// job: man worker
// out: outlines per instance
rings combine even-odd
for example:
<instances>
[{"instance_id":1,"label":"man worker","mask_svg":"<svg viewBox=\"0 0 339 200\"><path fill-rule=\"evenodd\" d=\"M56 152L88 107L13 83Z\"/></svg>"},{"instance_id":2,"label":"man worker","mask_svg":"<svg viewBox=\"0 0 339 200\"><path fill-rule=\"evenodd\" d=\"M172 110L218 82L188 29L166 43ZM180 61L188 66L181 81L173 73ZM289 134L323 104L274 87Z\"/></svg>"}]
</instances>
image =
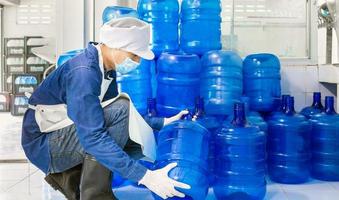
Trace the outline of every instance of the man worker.
<instances>
[{"instance_id":1,"label":"man worker","mask_svg":"<svg viewBox=\"0 0 339 200\"><path fill-rule=\"evenodd\" d=\"M111 79L115 72L126 74L138 67L141 58L151 61L155 56L149 48L150 34L150 25L138 19L126 17L126 18L113 19L102 26L100 30L100 44L90 43L84 52L60 66L47 77L34 92L29 100L29 108L24 116L22 136L22 145L28 159L47 175L45 179L53 188L58 190L71 200L106 200L115 199L111 186L111 180L112 172L116 172L125 178L143 185L164 199L175 196L184 197L183 193L179 192L175 188L190 189L188 185L176 181L168 177L168 172L175 167L175 163L158 170L153 171L146 168L130 156L129 148L133 150L134 143L129 138L129 117L130 101L121 97L103 109L101 102L117 97L116 81ZM179 119L186 113L182 112L171 118L157 118L148 120L149 126L160 129L165 125Z\"/></svg>"}]
</instances>

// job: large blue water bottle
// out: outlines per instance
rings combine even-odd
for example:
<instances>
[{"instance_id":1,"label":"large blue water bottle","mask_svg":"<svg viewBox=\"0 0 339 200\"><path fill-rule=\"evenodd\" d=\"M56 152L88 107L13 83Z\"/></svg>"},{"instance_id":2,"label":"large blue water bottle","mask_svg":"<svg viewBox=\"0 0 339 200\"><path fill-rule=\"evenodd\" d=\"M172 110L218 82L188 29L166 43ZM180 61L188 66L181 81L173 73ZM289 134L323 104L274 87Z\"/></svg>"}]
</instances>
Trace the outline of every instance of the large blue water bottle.
<instances>
[{"instance_id":1,"label":"large blue water bottle","mask_svg":"<svg viewBox=\"0 0 339 200\"><path fill-rule=\"evenodd\" d=\"M264 198L266 191L266 182L265 178L266 170L266 140L265 133L259 130L259 128L248 125L245 115L244 103L235 103L234 108L234 117L232 121L217 131L216 140L216 147L215 158L216 156L215 170L217 178L216 182L213 187L215 195L218 200L223 200L227 199L232 200L241 200L245 199L260 200Z\"/></svg>"},{"instance_id":2,"label":"large blue water bottle","mask_svg":"<svg viewBox=\"0 0 339 200\"><path fill-rule=\"evenodd\" d=\"M179 4L177 0L139 0L138 3L138 8L137 8L140 19L141 19L151 24L151 31L152 35L151 40L151 47L157 58L163 52L173 52L179 50L178 22L179 24Z\"/></svg>"},{"instance_id":3,"label":"large blue water bottle","mask_svg":"<svg viewBox=\"0 0 339 200\"><path fill-rule=\"evenodd\" d=\"M277 103L281 95L281 86L280 82L281 78L280 71L280 63L279 59L275 55L269 54L256 54L247 56L244 62L244 95L250 97L250 106L251 110L262 112L271 112L278 106Z\"/></svg>"},{"instance_id":4,"label":"large blue water bottle","mask_svg":"<svg viewBox=\"0 0 339 200\"><path fill-rule=\"evenodd\" d=\"M325 112L316 115L311 118L312 126L312 167L311 171L312 177L320 180L327 181L339 181L339 115L337 115L334 109L334 97L325 97Z\"/></svg>"},{"instance_id":5,"label":"large blue water bottle","mask_svg":"<svg viewBox=\"0 0 339 200\"><path fill-rule=\"evenodd\" d=\"M182 189L177 189L182 192L187 196L184 198L168 198L171 200L205 200L208 190L209 182L208 165L207 161L208 157L210 133L198 123L186 120L182 120L170 124L166 126L159 132L156 163L154 168L158 169L162 168L171 163L178 163L177 167L176 167L169 172L169 176L175 180L185 183L191 186L190 190ZM157 199L161 199L158 196Z\"/></svg>"},{"instance_id":6,"label":"large blue water bottle","mask_svg":"<svg viewBox=\"0 0 339 200\"><path fill-rule=\"evenodd\" d=\"M181 49L189 53L193 53L201 55L211 50L220 50L222 46L221 43L221 4L220 0L182 0L181 11L180 41Z\"/></svg>"},{"instance_id":7,"label":"large blue water bottle","mask_svg":"<svg viewBox=\"0 0 339 200\"><path fill-rule=\"evenodd\" d=\"M193 110L195 105L195 100L199 95L200 73L201 68L200 61L199 57L197 55L181 53L163 53L159 58L157 62L158 73L157 80L158 84L157 91L157 104L158 114L161 116L169 117L179 113L182 110L186 109Z\"/></svg>"},{"instance_id":8,"label":"large blue water bottle","mask_svg":"<svg viewBox=\"0 0 339 200\"><path fill-rule=\"evenodd\" d=\"M209 174L210 180L210 185L213 185L215 178L214 168L215 154L214 155L215 149L215 137L216 131L220 126L220 121L216 118L212 116L209 116L205 114L204 103L204 99L199 97L196 100L196 102L194 116L195 121L202 125L204 127L209 130L211 137L210 136L209 151L209 156L208 160L210 176Z\"/></svg>"},{"instance_id":9,"label":"large blue water bottle","mask_svg":"<svg viewBox=\"0 0 339 200\"><path fill-rule=\"evenodd\" d=\"M234 52L230 51L210 51L203 56L202 59L201 84L200 82L200 96L204 98L205 104L206 113L210 115L231 115L233 111L233 105L235 101L239 101L241 97L243 89L242 60L239 55Z\"/></svg>"},{"instance_id":10,"label":"large blue water bottle","mask_svg":"<svg viewBox=\"0 0 339 200\"><path fill-rule=\"evenodd\" d=\"M312 105L304 108L303 107L302 111L299 113L305 116L306 118L310 119L312 116L320 113L323 112L324 107L323 106L321 102L321 93L319 92L314 92L313 95L313 101Z\"/></svg>"},{"instance_id":11,"label":"large blue water bottle","mask_svg":"<svg viewBox=\"0 0 339 200\"><path fill-rule=\"evenodd\" d=\"M304 116L296 113L294 109L294 97L288 97L286 101L286 108L284 114L279 117L268 120L268 169L269 177L274 181L280 183L295 184L307 182L310 176L311 144L311 124Z\"/></svg>"},{"instance_id":12,"label":"large blue water bottle","mask_svg":"<svg viewBox=\"0 0 339 200\"><path fill-rule=\"evenodd\" d=\"M117 83L119 92L124 92L128 94L129 94L134 105L138 111L141 115L145 115L147 110L147 99L152 97L151 78L150 69L154 61L150 61L142 59L141 58L141 62L139 66L134 70L124 75L117 73Z\"/></svg>"},{"instance_id":13,"label":"large blue water bottle","mask_svg":"<svg viewBox=\"0 0 339 200\"><path fill-rule=\"evenodd\" d=\"M106 23L112 19L119 18L123 16L124 17L131 17L138 18L138 14L137 11L132 8L127 7L115 6L109 6L105 8L103 12L102 19L103 23Z\"/></svg>"},{"instance_id":14,"label":"large blue water bottle","mask_svg":"<svg viewBox=\"0 0 339 200\"><path fill-rule=\"evenodd\" d=\"M65 53L60 55L57 61L56 67L59 67L65 63L69 60L76 56L84 51L84 49L79 49L75 50L69 51Z\"/></svg>"}]
</instances>

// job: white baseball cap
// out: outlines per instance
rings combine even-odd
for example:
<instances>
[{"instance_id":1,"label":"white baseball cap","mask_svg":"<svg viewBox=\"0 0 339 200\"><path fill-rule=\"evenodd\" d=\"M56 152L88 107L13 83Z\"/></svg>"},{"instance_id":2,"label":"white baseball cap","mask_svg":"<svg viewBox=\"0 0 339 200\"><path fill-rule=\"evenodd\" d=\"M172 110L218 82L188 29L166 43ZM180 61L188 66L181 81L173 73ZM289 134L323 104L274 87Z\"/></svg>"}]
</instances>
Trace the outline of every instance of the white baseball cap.
<instances>
[{"instance_id":1,"label":"white baseball cap","mask_svg":"<svg viewBox=\"0 0 339 200\"><path fill-rule=\"evenodd\" d=\"M113 19L103 25L100 30L100 42L104 44L110 48L114 48L123 50L134 54L142 58L147 60L151 60L155 57L149 45L150 41L150 26L145 22L136 18L130 17L123 17L121 18Z\"/></svg>"}]
</instances>

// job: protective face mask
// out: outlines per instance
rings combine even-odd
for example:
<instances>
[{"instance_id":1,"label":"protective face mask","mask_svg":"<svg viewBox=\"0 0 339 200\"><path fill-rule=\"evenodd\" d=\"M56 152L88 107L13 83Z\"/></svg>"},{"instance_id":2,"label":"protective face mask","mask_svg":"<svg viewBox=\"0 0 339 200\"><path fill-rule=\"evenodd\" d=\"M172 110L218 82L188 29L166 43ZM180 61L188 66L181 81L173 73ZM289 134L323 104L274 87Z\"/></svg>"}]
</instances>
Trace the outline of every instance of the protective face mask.
<instances>
[{"instance_id":1,"label":"protective face mask","mask_svg":"<svg viewBox=\"0 0 339 200\"><path fill-rule=\"evenodd\" d=\"M121 74L126 74L134 70L138 67L140 63L138 63L129 58L127 58L120 64L116 64L116 71Z\"/></svg>"}]
</instances>

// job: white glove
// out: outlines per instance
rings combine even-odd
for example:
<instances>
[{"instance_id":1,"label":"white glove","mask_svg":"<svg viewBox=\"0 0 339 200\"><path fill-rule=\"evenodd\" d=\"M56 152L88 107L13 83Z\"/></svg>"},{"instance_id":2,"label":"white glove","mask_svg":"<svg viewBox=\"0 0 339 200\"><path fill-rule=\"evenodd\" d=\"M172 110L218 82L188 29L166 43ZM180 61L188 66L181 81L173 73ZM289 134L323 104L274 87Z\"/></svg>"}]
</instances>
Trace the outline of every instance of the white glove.
<instances>
[{"instance_id":1,"label":"white glove","mask_svg":"<svg viewBox=\"0 0 339 200\"><path fill-rule=\"evenodd\" d=\"M181 119L183 116L189 114L189 111L188 110L184 110L182 111L176 115L172 117L169 118L165 118L164 121L164 126L165 126L171 123Z\"/></svg>"},{"instance_id":2,"label":"white glove","mask_svg":"<svg viewBox=\"0 0 339 200\"><path fill-rule=\"evenodd\" d=\"M139 185L141 184L145 186L154 193L164 199L170 198L176 196L182 198L186 195L176 190L175 187L184 189L188 189L192 188L188 185L180 182L178 182L168 177L168 175L169 171L176 167L178 163L172 163L161 169L155 170L154 171L148 170L147 171L145 175L138 183Z\"/></svg>"}]
</instances>

